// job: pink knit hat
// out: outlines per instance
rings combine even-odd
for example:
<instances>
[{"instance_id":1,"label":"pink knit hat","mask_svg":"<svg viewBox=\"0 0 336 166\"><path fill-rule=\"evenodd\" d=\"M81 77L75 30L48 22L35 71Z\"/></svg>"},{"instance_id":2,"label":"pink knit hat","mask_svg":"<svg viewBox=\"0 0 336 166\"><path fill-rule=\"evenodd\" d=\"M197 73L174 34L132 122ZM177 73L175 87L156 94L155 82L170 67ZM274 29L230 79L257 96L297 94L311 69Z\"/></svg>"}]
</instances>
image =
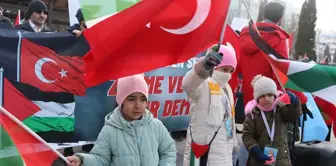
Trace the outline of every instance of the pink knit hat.
<instances>
[{"instance_id":1,"label":"pink knit hat","mask_svg":"<svg viewBox=\"0 0 336 166\"><path fill-rule=\"evenodd\" d=\"M146 97L148 100L148 94L149 88L148 90L148 85L145 80L143 74L139 74L137 75L129 76L121 78L118 79L117 91L116 100L118 105L121 106L124 100L131 94L137 92L143 93Z\"/></svg>"},{"instance_id":2,"label":"pink knit hat","mask_svg":"<svg viewBox=\"0 0 336 166\"><path fill-rule=\"evenodd\" d=\"M217 66L215 67L217 68L225 66L232 66L234 69L235 71L237 64L236 54L234 49L230 43L227 43L227 46L223 45L220 46L219 52L223 54L223 58L220 64Z\"/></svg>"}]
</instances>

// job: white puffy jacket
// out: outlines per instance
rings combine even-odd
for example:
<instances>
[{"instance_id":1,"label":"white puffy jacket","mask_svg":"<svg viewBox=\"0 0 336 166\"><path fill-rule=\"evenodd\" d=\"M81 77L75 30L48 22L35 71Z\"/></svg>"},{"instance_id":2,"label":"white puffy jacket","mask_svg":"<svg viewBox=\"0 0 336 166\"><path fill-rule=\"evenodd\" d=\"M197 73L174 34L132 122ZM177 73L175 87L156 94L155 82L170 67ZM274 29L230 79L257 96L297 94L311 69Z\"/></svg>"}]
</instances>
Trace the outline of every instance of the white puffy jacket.
<instances>
[{"instance_id":1,"label":"white puffy jacket","mask_svg":"<svg viewBox=\"0 0 336 166\"><path fill-rule=\"evenodd\" d=\"M218 128L207 124L205 119L207 118L210 108L210 97L211 97L208 83L211 79L208 75L201 63L202 59L200 59L198 63L194 65L194 68L187 73L183 80L182 87L189 97L189 101L191 105L190 110L191 120L189 126L191 128L192 136L195 142L202 145L208 144L213 137ZM209 153L207 166L232 166L232 153L233 149L236 145L236 137L234 117L233 118L233 139L227 139L226 129L224 123L222 125L218 132L218 133L211 145ZM184 166L189 166L190 164L191 137L189 127L187 132L188 132L184 157ZM228 94L228 97L232 106L234 102L232 90L227 83L225 87ZM221 95L225 95L224 91L225 90L221 89L222 92ZM221 104L220 102L217 104ZM231 110L227 112L231 112ZM224 117L224 115L220 118ZM221 97L220 95L217 96Z\"/></svg>"}]
</instances>

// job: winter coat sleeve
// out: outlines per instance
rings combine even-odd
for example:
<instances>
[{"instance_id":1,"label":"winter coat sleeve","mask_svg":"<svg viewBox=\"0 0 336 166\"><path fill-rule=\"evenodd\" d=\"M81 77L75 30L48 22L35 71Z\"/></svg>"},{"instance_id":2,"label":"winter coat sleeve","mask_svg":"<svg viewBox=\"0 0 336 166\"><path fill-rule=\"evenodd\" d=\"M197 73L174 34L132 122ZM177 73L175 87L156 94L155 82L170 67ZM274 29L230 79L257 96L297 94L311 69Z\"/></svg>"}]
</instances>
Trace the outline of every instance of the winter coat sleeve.
<instances>
[{"instance_id":1,"label":"winter coat sleeve","mask_svg":"<svg viewBox=\"0 0 336 166\"><path fill-rule=\"evenodd\" d=\"M252 114L247 114L246 118L243 125L243 129L242 134L243 132L242 138L244 145L249 152L253 146L258 146L258 144L256 138L255 139L256 133L256 127L253 119L251 115Z\"/></svg>"},{"instance_id":2,"label":"winter coat sleeve","mask_svg":"<svg viewBox=\"0 0 336 166\"><path fill-rule=\"evenodd\" d=\"M75 154L83 157L83 166L106 166L110 164L110 162L112 154L110 144L110 139L108 135L108 131L110 130L108 126L104 126L99 134L99 135L92 150L91 150L89 154L85 154L81 153Z\"/></svg>"},{"instance_id":3,"label":"winter coat sleeve","mask_svg":"<svg viewBox=\"0 0 336 166\"><path fill-rule=\"evenodd\" d=\"M284 121L284 122L288 123L292 123L296 121L301 115L302 113L302 109L301 102L299 99L298 102L294 105L288 105L281 107L280 111L282 118Z\"/></svg>"},{"instance_id":4,"label":"winter coat sleeve","mask_svg":"<svg viewBox=\"0 0 336 166\"><path fill-rule=\"evenodd\" d=\"M268 39L268 44L279 54L284 58L287 59L289 58L289 49L286 39L285 41L285 36L281 35L280 33L275 31L274 33L270 33L269 40Z\"/></svg>"},{"instance_id":5,"label":"winter coat sleeve","mask_svg":"<svg viewBox=\"0 0 336 166\"><path fill-rule=\"evenodd\" d=\"M165 126L163 125L161 121L157 120L159 121L159 138L158 136L159 144L158 152L159 154L159 166L176 166L176 149L174 140L173 140Z\"/></svg>"},{"instance_id":6,"label":"winter coat sleeve","mask_svg":"<svg viewBox=\"0 0 336 166\"><path fill-rule=\"evenodd\" d=\"M203 81L207 79L210 75L210 72L205 69L203 65L203 63L205 59L203 58L201 58L194 66L185 76L183 79L182 84L182 89L187 93L188 97L195 101L197 101L197 99L199 95L199 88Z\"/></svg>"}]
</instances>

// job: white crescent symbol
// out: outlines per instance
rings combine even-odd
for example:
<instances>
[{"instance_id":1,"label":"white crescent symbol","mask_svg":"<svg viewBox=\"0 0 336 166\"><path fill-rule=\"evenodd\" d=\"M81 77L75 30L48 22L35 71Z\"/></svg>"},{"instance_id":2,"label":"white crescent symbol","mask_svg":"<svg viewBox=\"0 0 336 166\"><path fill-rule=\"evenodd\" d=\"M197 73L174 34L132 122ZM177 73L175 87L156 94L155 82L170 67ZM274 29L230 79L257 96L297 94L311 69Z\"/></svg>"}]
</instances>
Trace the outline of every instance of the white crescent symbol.
<instances>
[{"instance_id":1,"label":"white crescent symbol","mask_svg":"<svg viewBox=\"0 0 336 166\"><path fill-rule=\"evenodd\" d=\"M168 29L161 26L162 29L170 33L175 34L181 35L189 33L193 31L199 27L206 19L207 18L211 8L211 0L197 0L197 8L195 13L193 17L188 24L185 25L185 26L178 29Z\"/></svg>"},{"instance_id":2,"label":"white crescent symbol","mask_svg":"<svg viewBox=\"0 0 336 166\"><path fill-rule=\"evenodd\" d=\"M42 70L42 67L45 62L53 62L54 64L58 64L55 61L49 58L42 58L38 60L35 65L35 73L36 75L42 82L47 83L52 83L56 81L57 80L49 80L44 77L41 70Z\"/></svg>"}]
</instances>

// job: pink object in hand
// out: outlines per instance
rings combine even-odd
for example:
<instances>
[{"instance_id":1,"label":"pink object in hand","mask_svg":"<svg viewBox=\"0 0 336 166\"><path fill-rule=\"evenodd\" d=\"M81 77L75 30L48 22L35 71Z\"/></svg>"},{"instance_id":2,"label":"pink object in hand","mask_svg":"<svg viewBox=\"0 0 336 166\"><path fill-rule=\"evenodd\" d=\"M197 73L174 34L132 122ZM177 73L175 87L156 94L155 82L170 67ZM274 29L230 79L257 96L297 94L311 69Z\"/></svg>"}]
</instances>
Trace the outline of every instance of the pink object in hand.
<instances>
[{"instance_id":1,"label":"pink object in hand","mask_svg":"<svg viewBox=\"0 0 336 166\"><path fill-rule=\"evenodd\" d=\"M280 101L286 104L290 104L290 102L291 104L290 99L287 93L285 93L280 96L279 97L279 101Z\"/></svg>"},{"instance_id":2,"label":"pink object in hand","mask_svg":"<svg viewBox=\"0 0 336 166\"><path fill-rule=\"evenodd\" d=\"M267 160L264 164L269 165L271 165L275 163L275 160L273 156L272 155L271 160Z\"/></svg>"}]
</instances>

